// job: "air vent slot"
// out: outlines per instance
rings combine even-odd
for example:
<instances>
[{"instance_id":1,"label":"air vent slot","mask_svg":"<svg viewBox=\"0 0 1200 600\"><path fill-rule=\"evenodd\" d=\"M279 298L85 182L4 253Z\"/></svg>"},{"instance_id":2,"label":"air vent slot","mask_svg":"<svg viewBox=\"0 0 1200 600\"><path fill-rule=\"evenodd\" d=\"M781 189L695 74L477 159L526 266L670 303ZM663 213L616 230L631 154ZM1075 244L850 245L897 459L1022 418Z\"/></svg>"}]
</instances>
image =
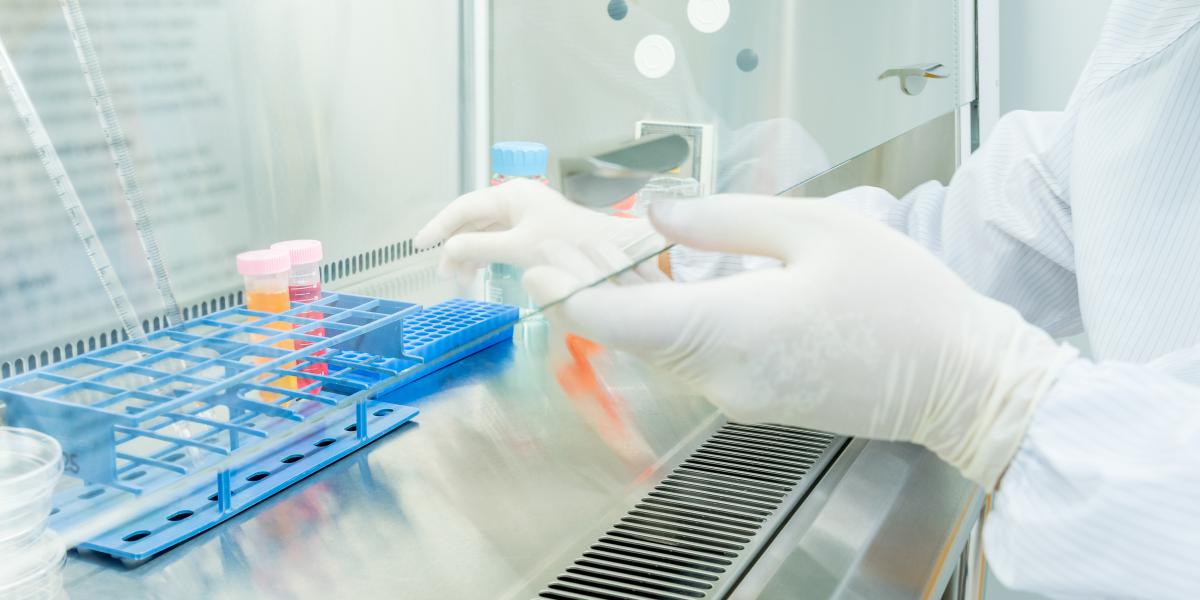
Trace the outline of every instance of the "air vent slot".
<instances>
[{"instance_id":1,"label":"air vent slot","mask_svg":"<svg viewBox=\"0 0 1200 600\"><path fill-rule=\"evenodd\" d=\"M0 357L0 379L4 379L56 363L86 352L110 346L128 340L128 336L114 325L110 328L85 334L73 339L63 340L43 349L13 357L5 356ZM344 279L426 252L431 249L418 250L414 247L411 238L344 258L323 263L320 268L323 282L327 286ZM242 292L237 290L223 292L195 303L181 307L184 320L195 319L243 302ZM400 285L398 289L364 294L373 296L407 297L422 286L434 281L434 271L430 269L428 278L424 278L415 285ZM156 332L167 326L166 318L160 314L143 320L142 327L146 333Z\"/></svg>"},{"instance_id":2,"label":"air vent slot","mask_svg":"<svg viewBox=\"0 0 1200 600\"><path fill-rule=\"evenodd\" d=\"M553 600L683 600L721 597L760 552L843 445L846 439L824 433L786 426L727 423L704 441L540 593L538 597Z\"/></svg>"}]
</instances>

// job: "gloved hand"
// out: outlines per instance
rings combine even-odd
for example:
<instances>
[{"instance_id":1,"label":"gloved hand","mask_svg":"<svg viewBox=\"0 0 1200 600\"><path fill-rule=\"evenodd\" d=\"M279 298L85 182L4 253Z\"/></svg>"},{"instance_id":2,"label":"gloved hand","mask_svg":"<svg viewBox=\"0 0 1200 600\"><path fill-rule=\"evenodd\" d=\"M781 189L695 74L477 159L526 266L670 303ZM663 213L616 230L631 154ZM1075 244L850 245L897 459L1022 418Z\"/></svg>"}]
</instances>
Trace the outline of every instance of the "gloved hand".
<instances>
[{"instance_id":1,"label":"gloved hand","mask_svg":"<svg viewBox=\"0 0 1200 600\"><path fill-rule=\"evenodd\" d=\"M800 425L848 435L923 443L986 489L992 489L1020 444L1031 415L1059 371L1078 354L1073 348L1056 344L1047 334L1024 321L1015 309L980 295L923 248L883 225L830 202L743 196L735 202L718 197L653 206L649 215L656 228L669 239L697 248L778 258L784 266L694 283L636 283L628 273L620 283L583 290L547 314L565 328L608 346L633 353L691 383L734 419ZM623 266L619 252L559 248L550 253L555 264L528 270L523 284L541 306Z\"/></svg>"},{"instance_id":2,"label":"gloved hand","mask_svg":"<svg viewBox=\"0 0 1200 600\"><path fill-rule=\"evenodd\" d=\"M663 240L646 220L611 217L576 205L548 186L526 179L516 179L494 187L486 188L463 195L451 203L422 228L414 238L414 245L419 249L431 247L442 241L446 242L439 269L443 275L468 275L488 263L506 263L525 268L543 262L537 246L548 240L557 239L577 241L590 239L603 240L634 256L659 249L663 246Z\"/></svg>"}]
</instances>

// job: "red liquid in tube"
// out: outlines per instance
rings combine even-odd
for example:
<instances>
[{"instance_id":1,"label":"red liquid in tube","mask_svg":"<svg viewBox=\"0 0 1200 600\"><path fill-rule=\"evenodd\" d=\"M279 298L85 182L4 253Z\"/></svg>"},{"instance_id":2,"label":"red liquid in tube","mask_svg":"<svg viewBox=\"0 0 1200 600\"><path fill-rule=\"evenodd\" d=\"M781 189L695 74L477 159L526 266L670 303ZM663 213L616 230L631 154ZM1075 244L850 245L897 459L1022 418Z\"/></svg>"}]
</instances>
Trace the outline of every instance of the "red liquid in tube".
<instances>
[{"instance_id":1,"label":"red liquid in tube","mask_svg":"<svg viewBox=\"0 0 1200 600\"><path fill-rule=\"evenodd\" d=\"M314 240L292 240L273 244L272 249L286 250L291 254L292 266L289 277L288 290L290 301L298 303L310 303L319 300L321 293L321 281L319 263L323 256L321 242ZM299 370L318 375L328 375L328 364L321 362L311 361ZM323 313L314 310L297 313L298 317L318 320L324 317ZM317 337L325 337L325 328L319 327L301 332L305 335ZM297 351L310 346L313 342L296 339L295 344ZM301 378L297 381L302 389L314 383L318 380ZM318 385L307 391L317 393L322 388ZM312 354L313 358L326 354L323 350Z\"/></svg>"}]
</instances>

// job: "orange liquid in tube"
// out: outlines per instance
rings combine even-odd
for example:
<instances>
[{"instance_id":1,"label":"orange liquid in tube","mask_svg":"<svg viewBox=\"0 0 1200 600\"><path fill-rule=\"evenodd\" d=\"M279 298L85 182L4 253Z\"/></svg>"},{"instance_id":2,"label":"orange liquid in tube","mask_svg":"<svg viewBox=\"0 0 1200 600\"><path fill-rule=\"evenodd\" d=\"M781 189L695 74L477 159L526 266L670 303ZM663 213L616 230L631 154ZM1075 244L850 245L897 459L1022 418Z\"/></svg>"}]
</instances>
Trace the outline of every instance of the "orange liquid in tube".
<instances>
[{"instance_id":1,"label":"orange liquid in tube","mask_svg":"<svg viewBox=\"0 0 1200 600\"><path fill-rule=\"evenodd\" d=\"M278 250L256 250L239 254L237 258L237 269L244 276L246 307L250 310L271 313L283 313L291 308L287 286L290 261L288 253ZM297 389L296 378L291 375L272 381L273 375L267 374L260 378L270 385L286 389ZM267 324L268 328L284 331L291 331L291 323L279 322ZM292 340L274 343L274 347L289 351L295 350ZM260 392L260 398L264 401L272 402L278 399L280 395L267 392ZM253 361L260 364L270 361L264 358ZM284 368L293 368L295 364L284 364ZM263 338L252 335L252 341Z\"/></svg>"},{"instance_id":2,"label":"orange liquid in tube","mask_svg":"<svg viewBox=\"0 0 1200 600\"><path fill-rule=\"evenodd\" d=\"M287 291L281 292L275 292L257 291L253 292L247 291L245 294L247 307L249 310L273 313L282 313L290 308L290 298Z\"/></svg>"}]
</instances>

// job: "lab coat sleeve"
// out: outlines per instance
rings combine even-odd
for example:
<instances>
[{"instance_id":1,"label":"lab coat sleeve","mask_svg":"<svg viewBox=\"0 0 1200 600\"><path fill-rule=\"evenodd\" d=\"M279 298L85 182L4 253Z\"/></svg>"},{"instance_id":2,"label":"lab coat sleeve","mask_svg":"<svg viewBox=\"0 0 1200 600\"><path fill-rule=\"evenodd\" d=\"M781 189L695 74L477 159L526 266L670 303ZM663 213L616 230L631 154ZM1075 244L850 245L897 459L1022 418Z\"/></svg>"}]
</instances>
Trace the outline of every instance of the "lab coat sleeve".
<instances>
[{"instance_id":1,"label":"lab coat sleeve","mask_svg":"<svg viewBox=\"0 0 1200 600\"><path fill-rule=\"evenodd\" d=\"M1061 597L1200 598L1200 432L1200 346L1165 356L1147 365L1077 361L1065 370L1032 419L1027 436L1000 483L983 535L986 556L997 578L1010 587Z\"/></svg>"},{"instance_id":2,"label":"lab coat sleeve","mask_svg":"<svg viewBox=\"0 0 1200 600\"><path fill-rule=\"evenodd\" d=\"M1070 141L1062 113L1015 111L1001 119L985 144L958 170L948 186L935 181L921 185L899 200L879 188L854 188L830 197L882 221L902 232L940 258L979 292L1014 306L1031 322L1058 336L1078 333L1081 328L1071 234L1071 214L1062 182L1068 179Z\"/></svg>"},{"instance_id":3,"label":"lab coat sleeve","mask_svg":"<svg viewBox=\"0 0 1200 600\"><path fill-rule=\"evenodd\" d=\"M1014 111L1001 119L985 144L959 169L948 186L932 180L899 199L879 188L859 187L829 197L899 230L935 254L980 292L1016 307L1027 320L1060 337L1077 333L1082 329L1074 267L1070 209L1064 184L1070 164L1070 128L1065 126L1063 113ZM723 254L678 247L671 249L672 277L681 281L709 279L779 264L771 259Z\"/></svg>"}]
</instances>

